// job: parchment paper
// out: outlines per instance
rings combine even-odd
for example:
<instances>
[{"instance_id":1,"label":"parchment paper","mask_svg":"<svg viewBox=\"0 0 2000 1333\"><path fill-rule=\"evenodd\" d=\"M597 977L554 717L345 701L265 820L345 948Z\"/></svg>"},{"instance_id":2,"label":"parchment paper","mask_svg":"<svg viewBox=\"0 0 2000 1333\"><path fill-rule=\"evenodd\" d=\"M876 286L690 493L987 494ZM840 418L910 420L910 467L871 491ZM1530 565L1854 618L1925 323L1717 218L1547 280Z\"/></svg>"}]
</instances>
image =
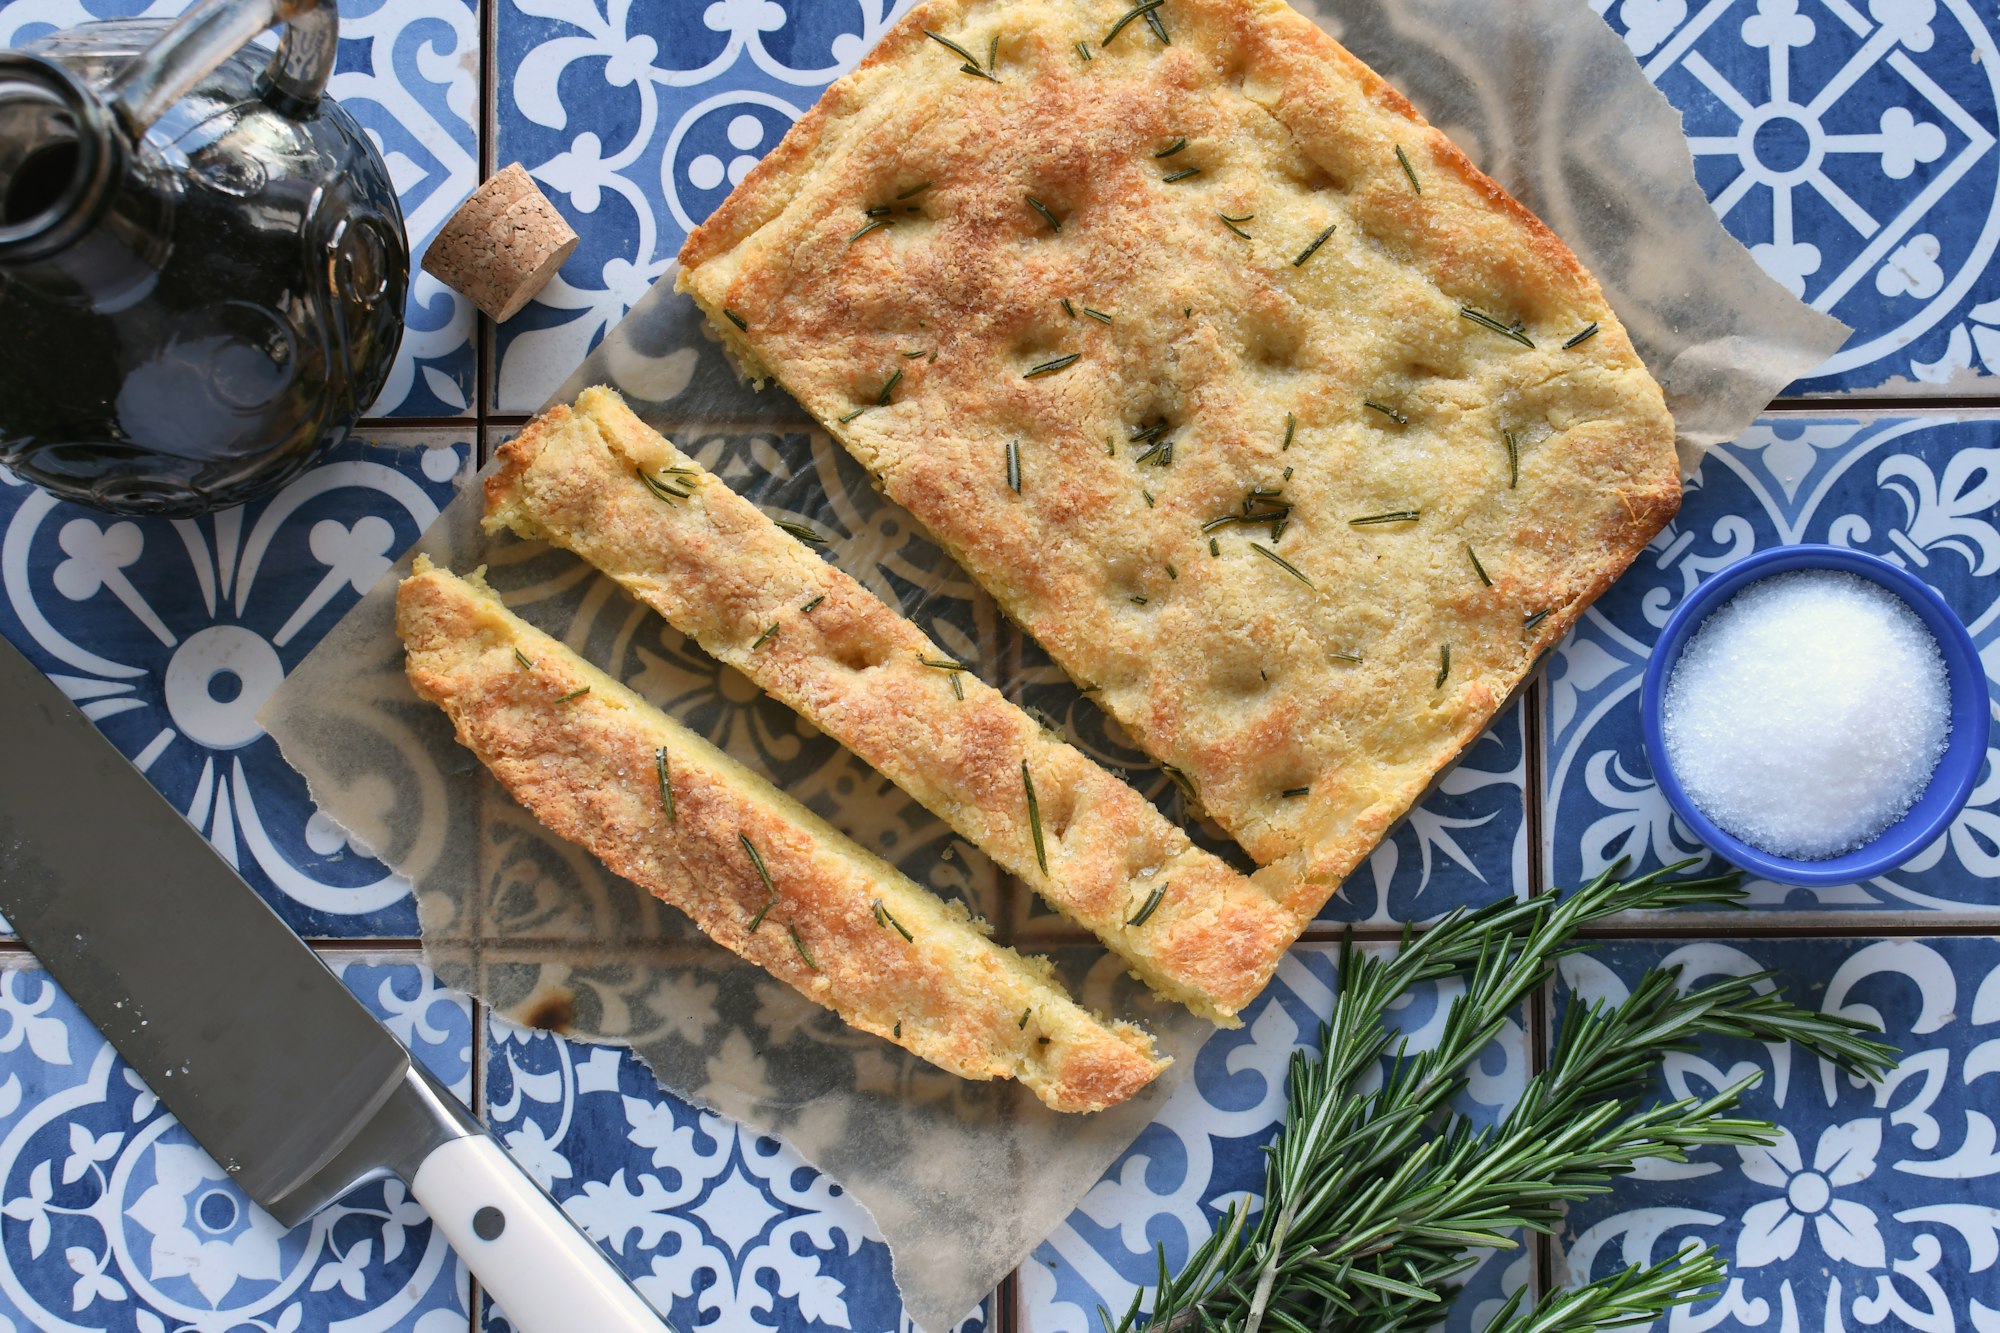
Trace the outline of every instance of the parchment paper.
<instances>
[{"instance_id":1,"label":"parchment paper","mask_svg":"<svg viewBox=\"0 0 2000 1333\"><path fill-rule=\"evenodd\" d=\"M479 533L476 489L452 504L418 547L458 571L483 564L511 605L941 893L964 898L1006 941L1051 953L1083 1001L1145 1022L1178 1064L1133 1104L1095 1117L1055 1116L1013 1085L968 1085L842 1025L545 831L507 799L405 683L393 627L394 569L286 681L262 718L325 812L415 884L427 956L445 983L477 993L503 1014L584 1039L629 1043L671 1092L784 1140L868 1208L889 1244L910 1316L933 1333L951 1328L1062 1219L1189 1073L1208 1024L1151 999L919 806L563 552ZM1646 81L1618 38L1579 0L1322 0L1306 7L1565 237L1602 281L1676 413L1684 466L1742 430L1777 391L1831 354L1847 331L1786 295L1722 229L1695 183L1677 115ZM644 416L774 515L817 527L836 562L916 619L944 646L1179 815L1169 783L1038 652L1003 628L991 604L782 392L751 393L739 383L669 272L556 396L599 382L617 386Z\"/></svg>"}]
</instances>

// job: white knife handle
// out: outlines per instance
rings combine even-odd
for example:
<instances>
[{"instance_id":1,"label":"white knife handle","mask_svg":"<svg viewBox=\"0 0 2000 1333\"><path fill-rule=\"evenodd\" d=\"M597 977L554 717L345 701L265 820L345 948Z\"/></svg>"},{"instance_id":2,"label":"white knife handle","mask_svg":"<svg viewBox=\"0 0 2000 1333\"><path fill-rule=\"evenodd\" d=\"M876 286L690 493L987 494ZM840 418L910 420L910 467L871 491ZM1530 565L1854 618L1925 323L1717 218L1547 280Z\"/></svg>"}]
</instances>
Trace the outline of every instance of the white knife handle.
<instances>
[{"instance_id":1,"label":"white knife handle","mask_svg":"<svg viewBox=\"0 0 2000 1333\"><path fill-rule=\"evenodd\" d=\"M481 1134L450 1140L430 1152L410 1181L411 1191L519 1333L663 1333L669 1326L633 1289L622 1273L490 1137Z\"/></svg>"}]
</instances>

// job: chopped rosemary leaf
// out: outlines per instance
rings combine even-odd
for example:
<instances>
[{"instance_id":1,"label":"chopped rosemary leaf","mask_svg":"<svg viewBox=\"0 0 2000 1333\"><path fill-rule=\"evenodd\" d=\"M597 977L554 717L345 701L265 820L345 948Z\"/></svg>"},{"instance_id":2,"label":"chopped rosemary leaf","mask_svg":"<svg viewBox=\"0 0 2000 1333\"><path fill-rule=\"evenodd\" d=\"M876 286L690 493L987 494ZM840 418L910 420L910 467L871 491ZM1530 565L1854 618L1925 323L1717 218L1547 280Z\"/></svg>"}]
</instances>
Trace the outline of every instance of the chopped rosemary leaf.
<instances>
[{"instance_id":1,"label":"chopped rosemary leaf","mask_svg":"<svg viewBox=\"0 0 2000 1333\"><path fill-rule=\"evenodd\" d=\"M1523 626L1523 632L1530 632L1542 622L1550 613L1550 609L1542 609L1524 617Z\"/></svg>"},{"instance_id":2,"label":"chopped rosemary leaf","mask_svg":"<svg viewBox=\"0 0 2000 1333\"><path fill-rule=\"evenodd\" d=\"M667 749L663 746L656 749L656 767L662 805L670 823L677 823L677 813L670 782Z\"/></svg>"},{"instance_id":3,"label":"chopped rosemary leaf","mask_svg":"<svg viewBox=\"0 0 2000 1333\"><path fill-rule=\"evenodd\" d=\"M1256 542L1247 543L1251 549L1277 565L1310 588L1317 588L1313 581L1295 566L1275 551Z\"/></svg>"},{"instance_id":4,"label":"chopped rosemary leaf","mask_svg":"<svg viewBox=\"0 0 2000 1333\"><path fill-rule=\"evenodd\" d=\"M556 703L566 703L591 693L591 687L585 686L564 695L557 699Z\"/></svg>"},{"instance_id":5,"label":"chopped rosemary leaf","mask_svg":"<svg viewBox=\"0 0 2000 1333\"><path fill-rule=\"evenodd\" d=\"M1157 466L1165 466L1171 462L1172 441L1162 439L1156 441L1147 449L1134 459L1135 465L1143 465L1158 458Z\"/></svg>"},{"instance_id":6,"label":"chopped rosemary leaf","mask_svg":"<svg viewBox=\"0 0 2000 1333\"><path fill-rule=\"evenodd\" d=\"M1281 447L1281 451L1288 451L1293 441L1295 432L1295 414L1287 412L1284 438Z\"/></svg>"},{"instance_id":7,"label":"chopped rosemary leaf","mask_svg":"<svg viewBox=\"0 0 2000 1333\"><path fill-rule=\"evenodd\" d=\"M1511 431L1503 431L1503 440L1508 454L1509 474L1509 489L1517 489L1519 473L1519 448L1517 439Z\"/></svg>"},{"instance_id":8,"label":"chopped rosemary leaf","mask_svg":"<svg viewBox=\"0 0 2000 1333\"><path fill-rule=\"evenodd\" d=\"M1155 507L1155 500L1149 490L1142 488L1142 498L1147 507L1150 509Z\"/></svg>"},{"instance_id":9,"label":"chopped rosemary leaf","mask_svg":"<svg viewBox=\"0 0 2000 1333\"><path fill-rule=\"evenodd\" d=\"M1219 541L1215 538L1211 537L1208 544L1211 557L1219 557Z\"/></svg>"},{"instance_id":10,"label":"chopped rosemary leaf","mask_svg":"<svg viewBox=\"0 0 2000 1333\"><path fill-rule=\"evenodd\" d=\"M1032 1007L1024 1009L1017 1023L1017 1029L1024 1030L1028 1022L1032 1012Z\"/></svg>"},{"instance_id":11,"label":"chopped rosemary leaf","mask_svg":"<svg viewBox=\"0 0 2000 1333\"><path fill-rule=\"evenodd\" d=\"M827 539L813 529L805 525L784 520L776 520L776 526L799 541L815 547L824 547L827 543Z\"/></svg>"},{"instance_id":12,"label":"chopped rosemary leaf","mask_svg":"<svg viewBox=\"0 0 2000 1333\"><path fill-rule=\"evenodd\" d=\"M826 596L822 594L815 597L801 607L801 614L809 613L815 609L826 600Z\"/></svg>"},{"instance_id":13,"label":"chopped rosemary leaf","mask_svg":"<svg viewBox=\"0 0 2000 1333\"><path fill-rule=\"evenodd\" d=\"M1434 682L1434 688L1441 688L1447 679L1450 671L1451 657L1451 644L1447 641L1441 645L1440 658L1440 666Z\"/></svg>"},{"instance_id":14,"label":"chopped rosemary leaf","mask_svg":"<svg viewBox=\"0 0 2000 1333\"><path fill-rule=\"evenodd\" d=\"M948 672L963 672L969 670L968 666L948 659L930 658L919 654L918 659L921 665Z\"/></svg>"},{"instance_id":15,"label":"chopped rosemary leaf","mask_svg":"<svg viewBox=\"0 0 2000 1333\"><path fill-rule=\"evenodd\" d=\"M948 679L954 694L958 700L963 701L965 696L961 675L957 674L951 674Z\"/></svg>"},{"instance_id":16,"label":"chopped rosemary leaf","mask_svg":"<svg viewBox=\"0 0 2000 1333\"><path fill-rule=\"evenodd\" d=\"M903 368L897 368L881 389L877 397L877 405L884 406L891 404L893 391L905 376Z\"/></svg>"},{"instance_id":17,"label":"chopped rosemary leaf","mask_svg":"<svg viewBox=\"0 0 2000 1333\"><path fill-rule=\"evenodd\" d=\"M875 404L867 404L853 410L837 419L837 424L847 424L872 408Z\"/></svg>"},{"instance_id":18,"label":"chopped rosemary leaf","mask_svg":"<svg viewBox=\"0 0 2000 1333\"><path fill-rule=\"evenodd\" d=\"M1337 224L1329 226L1312 241L1292 262L1292 267L1302 267L1313 255L1337 230Z\"/></svg>"},{"instance_id":19,"label":"chopped rosemary leaf","mask_svg":"<svg viewBox=\"0 0 2000 1333\"><path fill-rule=\"evenodd\" d=\"M1387 417L1399 425L1408 425L1408 419L1406 415L1394 408L1371 399L1363 399L1363 406Z\"/></svg>"},{"instance_id":20,"label":"chopped rosemary leaf","mask_svg":"<svg viewBox=\"0 0 2000 1333\"><path fill-rule=\"evenodd\" d=\"M1006 471L1008 487L1017 494L1021 493L1022 482L1018 440L1011 440L1006 448Z\"/></svg>"},{"instance_id":21,"label":"chopped rosemary leaf","mask_svg":"<svg viewBox=\"0 0 2000 1333\"><path fill-rule=\"evenodd\" d=\"M1149 27L1163 45L1171 45L1171 39L1165 26L1156 9L1147 13L1145 17Z\"/></svg>"},{"instance_id":22,"label":"chopped rosemary leaf","mask_svg":"<svg viewBox=\"0 0 2000 1333\"><path fill-rule=\"evenodd\" d=\"M1309 786L1286 789L1280 793L1281 799L1294 799L1308 796L1311 790Z\"/></svg>"},{"instance_id":23,"label":"chopped rosemary leaf","mask_svg":"<svg viewBox=\"0 0 2000 1333\"><path fill-rule=\"evenodd\" d=\"M517 647L513 651L514 656L524 670L533 670L535 664Z\"/></svg>"},{"instance_id":24,"label":"chopped rosemary leaf","mask_svg":"<svg viewBox=\"0 0 2000 1333\"><path fill-rule=\"evenodd\" d=\"M907 359L917 359L926 356L926 349L918 349L905 351L901 354Z\"/></svg>"},{"instance_id":25,"label":"chopped rosemary leaf","mask_svg":"<svg viewBox=\"0 0 2000 1333\"><path fill-rule=\"evenodd\" d=\"M1420 510L1402 510L1370 515L1349 520L1350 526L1363 526L1418 521L1420 517Z\"/></svg>"},{"instance_id":26,"label":"chopped rosemary leaf","mask_svg":"<svg viewBox=\"0 0 2000 1333\"><path fill-rule=\"evenodd\" d=\"M1193 781L1184 772L1175 766L1163 764L1161 768L1163 773L1179 788L1187 799L1192 800L1199 799Z\"/></svg>"},{"instance_id":27,"label":"chopped rosemary leaf","mask_svg":"<svg viewBox=\"0 0 2000 1333\"><path fill-rule=\"evenodd\" d=\"M1119 19L1100 42L1100 46L1108 47L1124 28L1132 22L1149 14L1160 7L1164 0L1142 0Z\"/></svg>"},{"instance_id":28,"label":"chopped rosemary leaf","mask_svg":"<svg viewBox=\"0 0 2000 1333\"><path fill-rule=\"evenodd\" d=\"M643 470L635 470L638 477L656 497L671 504L678 500L689 499L692 493L653 476Z\"/></svg>"},{"instance_id":29,"label":"chopped rosemary leaf","mask_svg":"<svg viewBox=\"0 0 2000 1333\"><path fill-rule=\"evenodd\" d=\"M815 971L819 970L815 960L797 931L795 925L788 925L787 930L794 947L808 968Z\"/></svg>"},{"instance_id":30,"label":"chopped rosemary leaf","mask_svg":"<svg viewBox=\"0 0 2000 1333\"><path fill-rule=\"evenodd\" d=\"M1081 354L1073 353L1056 358L1033 367L1024 373L1023 378L1034 378L1056 373L1068 368L1081 358Z\"/></svg>"},{"instance_id":31,"label":"chopped rosemary leaf","mask_svg":"<svg viewBox=\"0 0 2000 1333\"><path fill-rule=\"evenodd\" d=\"M1293 474L1294 468L1288 465L1282 474L1282 480L1289 481Z\"/></svg>"},{"instance_id":32,"label":"chopped rosemary leaf","mask_svg":"<svg viewBox=\"0 0 2000 1333\"><path fill-rule=\"evenodd\" d=\"M935 182L926 180L901 192L894 196L895 200L900 201L912 198L930 189Z\"/></svg>"},{"instance_id":33,"label":"chopped rosemary leaf","mask_svg":"<svg viewBox=\"0 0 2000 1333\"><path fill-rule=\"evenodd\" d=\"M1026 195L1026 201L1048 224L1052 231L1059 234L1061 229L1061 223L1047 205L1034 196Z\"/></svg>"},{"instance_id":34,"label":"chopped rosemary leaf","mask_svg":"<svg viewBox=\"0 0 2000 1333\"><path fill-rule=\"evenodd\" d=\"M996 83L1000 82L997 77L986 70L970 64L960 66L960 72L978 77Z\"/></svg>"},{"instance_id":35,"label":"chopped rosemary leaf","mask_svg":"<svg viewBox=\"0 0 2000 1333\"><path fill-rule=\"evenodd\" d=\"M739 841L745 850L757 874L771 896L775 899L776 893L774 883L758 850L746 834L739 832Z\"/></svg>"},{"instance_id":36,"label":"chopped rosemary leaf","mask_svg":"<svg viewBox=\"0 0 2000 1333\"><path fill-rule=\"evenodd\" d=\"M1489 588L1493 586L1493 582L1480 561L1473 547L1468 543L1466 550L1472 566L1481 582Z\"/></svg>"},{"instance_id":37,"label":"chopped rosemary leaf","mask_svg":"<svg viewBox=\"0 0 2000 1333\"><path fill-rule=\"evenodd\" d=\"M1156 159L1162 159L1170 157L1184 150L1187 146L1187 140L1184 135L1175 139L1168 147L1154 154Z\"/></svg>"},{"instance_id":38,"label":"chopped rosemary leaf","mask_svg":"<svg viewBox=\"0 0 2000 1333\"><path fill-rule=\"evenodd\" d=\"M1526 347L1533 349L1536 345L1533 341L1521 328L1503 323L1491 315L1468 306L1462 307L1460 313L1461 317L1512 340Z\"/></svg>"},{"instance_id":39,"label":"chopped rosemary leaf","mask_svg":"<svg viewBox=\"0 0 2000 1333\"><path fill-rule=\"evenodd\" d=\"M778 633L781 626L775 622L764 630L750 646L750 651L754 652L761 647Z\"/></svg>"},{"instance_id":40,"label":"chopped rosemary leaf","mask_svg":"<svg viewBox=\"0 0 2000 1333\"><path fill-rule=\"evenodd\" d=\"M849 237L848 244L850 245L873 232L893 226L893 222L886 218L878 217L869 221L860 229Z\"/></svg>"},{"instance_id":41,"label":"chopped rosemary leaf","mask_svg":"<svg viewBox=\"0 0 2000 1333\"><path fill-rule=\"evenodd\" d=\"M1027 760L1022 760L1021 772L1032 836L1038 864L1043 874L1048 874L1045 844L1038 801Z\"/></svg>"},{"instance_id":42,"label":"chopped rosemary leaf","mask_svg":"<svg viewBox=\"0 0 2000 1333\"><path fill-rule=\"evenodd\" d=\"M1594 321L1561 345L1563 350L1569 350L1589 340L1599 332L1599 324Z\"/></svg>"},{"instance_id":43,"label":"chopped rosemary leaf","mask_svg":"<svg viewBox=\"0 0 2000 1333\"><path fill-rule=\"evenodd\" d=\"M1364 660L1361 654L1339 651L1329 652L1329 659L1354 664L1360 664Z\"/></svg>"},{"instance_id":44,"label":"chopped rosemary leaf","mask_svg":"<svg viewBox=\"0 0 2000 1333\"><path fill-rule=\"evenodd\" d=\"M1422 186L1402 145L1396 144L1395 153L1414 190L1421 196Z\"/></svg>"},{"instance_id":45,"label":"chopped rosemary leaf","mask_svg":"<svg viewBox=\"0 0 2000 1333\"><path fill-rule=\"evenodd\" d=\"M1174 565L1170 562L1165 564L1166 572L1171 580L1178 580L1178 574Z\"/></svg>"},{"instance_id":46,"label":"chopped rosemary leaf","mask_svg":"<svg viewBox=\"0 0 2000 1333\"><path fill-rule=\"evenodd\" d=\"M1074 44L1074 48L1085 62L1089 62L1094 58L1091 53L1087 42L1080 40Z\"/></svg>"},{"instance_id":47,"label":"chopped rosemary leaf","mask_svg":"<svg viewBox=\"0 0 2000 1333\"><path fill-rule=\"evenodd\" d=\"M760 927L768 912L777 900L773 896L754 914L749 923L747 928L749 932L754 934Z\"/></svg>"},{"instance_id":48,"label":"chopped rosemary leaf","mask_svg":"<svg viewBox=\"0 0 2000 1333\"><path fill-rule=\"evenodd\" d=\"M1067 316L1073 320L1077 317L1076 311L1070 300L1066 297L1060 299L1059 303Z\"/></svg>"},{"instance_id":49,"label":"chopped rosemary leaf","mask_svg":"<svg viewBox=\"0 0 2000 1333\"><path fill-rule=\"evenodd\" d=\"M727 319L742 331L747 331L748 326L744 319L736 312L724 306L723 313Z\"/></svg>"},{"instance_id":50,"label":"chopped rosemary leaf","mask_svg":"<svg viewBox=\"0 0 2000 1333\"><path fill-rule=\"evenodd\" d=\"M889 912L881 899L876 899L873 904L873 914L878 926L887 929L892 929L903 936L906 942L913 942L913 935Z\"/></svg>"},{"instance_id":51,"label":"chopped rosemary leaf","mask_svg":"<svg viewBox=\"0 0 2000 1333\"><path fill-rule=\"evenodd\" d=\"M1162 178L1162 183L1173 183L1202 174L1202 169L1198 167L1189 167L1166 176Z\"/></svg>"},{"instance_id":52,"label":"chopped rosemary leaf","mask_svg":"<svg viewBox=\"0 0 2000 1333\"><path fill-rule=\"evenodd\" d=\"M864 210L864 217L880 217L892 215L895 210L893 206L881 205Z\"/></svg>"},{"instance_id":53,"label":"chopped rosemary leaf","mask_svg":"<svg viewBox=\"0 0 2000 1333\"><path fill-rule=\"evenodd\" d=\"M997 55L1002 35L997 31L992 35L989 45L986 64L988 68L997 68Z\"/></svg>"},{"instance_id":54,"label":"chopped rosemary leaf","mask_svg":"<svg viewBox=\"0 0 2000 1333\"><path fill-rule=\"evenodd\" d=\"M1246 239L1252 239L1251 234L1244 230L1238 224L1254 219L1254 214L1235 217L1225 214L1217 213L1219 218L1227 228L1240 237Z\"/></svg>"},{"instance_id":55,"label":"chopped rosemary leaf","mask_svg":"<svg viewBox=\"0 0 2000 1333\"><path fill-rule=\"evenodd\" d=\"M1143 595L1134 595L1129 598L1130 603L1137 606L1144 606L1149 604L1150 599Z\"/></svg>"},{"instance_id":56,"label":"chopped rosemary leaf","mask_svg":"<svg viewBox=\"0 0 2000 1333\"><path fill-rule=\"evenodd\" d=\"M944 46L959 56L968 64L977 65L977 60L966 48L947 38L925 29L923 34Z\"/></svg>"},{"instance_id":57,"label":"chopped rosemary leaf","mask_svg":"<svg viewBox=\"0 0 2000 1333\"><path fill-rule=\"evenodd\" d=\"M1082 307L1080 313L1105 324L1113 324L1113 315L1087 307Z\"/></svg>"},{"instance_id":58,"label":"chopped rosemary leaf","mask_svg":"<svg viewBox=\"0 0 2000 1333\"><path fill-rule=\"evenodd\" d=\"M1157 909L1163 899L1169 885L1164 883L1153 889L1137 912L1124 923L1129 927L1137 927L1143 925Z\"/></svg>"}]
</instances>

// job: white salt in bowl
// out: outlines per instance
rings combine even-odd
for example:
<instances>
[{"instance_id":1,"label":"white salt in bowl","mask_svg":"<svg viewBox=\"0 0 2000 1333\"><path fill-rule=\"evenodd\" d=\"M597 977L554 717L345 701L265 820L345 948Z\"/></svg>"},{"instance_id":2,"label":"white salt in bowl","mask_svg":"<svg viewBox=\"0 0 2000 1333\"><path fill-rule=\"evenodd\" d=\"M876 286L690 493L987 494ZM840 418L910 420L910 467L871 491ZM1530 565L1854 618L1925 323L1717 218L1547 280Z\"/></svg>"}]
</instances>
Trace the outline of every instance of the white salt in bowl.
<instances>
[{"instance_id":1,"label":"white salt in bowl","mask_svg":"<svg viewBox=\"0 0 2000 1333\"><path fill-rule=\"evenodd\" d=\"M1671 808L1704 843L1727 860L1757 876L1782 883L1810 886L1849 883L1887 872L1909 860L1942 835L1967 802L1984 766L1992 711L1985 672L1973 640L1955 613L1933 589L1898 565L1864 552L1823 545L1801 545L1764 550L1733 564L1700 585L1670 617L1647 665L1641 699L1644 744L1656 779ZM1710 615L1753 582L1795 571L1827 571L1858 576L1893 593L1924 623L1943 659L1949 700L1950 731L1927 785L1908 810L1863 845L1824 859L1797 859L1763 850L1721 828L1689 795L1670 758L1664 713L1669 683L1685 649Z\"/></svg>"}]
</instances>

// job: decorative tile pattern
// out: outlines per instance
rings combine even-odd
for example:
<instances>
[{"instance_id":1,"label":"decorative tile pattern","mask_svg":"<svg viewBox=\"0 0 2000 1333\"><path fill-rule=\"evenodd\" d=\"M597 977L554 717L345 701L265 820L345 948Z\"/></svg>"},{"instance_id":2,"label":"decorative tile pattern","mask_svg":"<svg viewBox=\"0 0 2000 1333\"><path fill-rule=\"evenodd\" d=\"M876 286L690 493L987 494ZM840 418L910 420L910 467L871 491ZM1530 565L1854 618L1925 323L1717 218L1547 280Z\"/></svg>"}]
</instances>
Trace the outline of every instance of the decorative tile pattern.
<instances>
[{"instance_id":1,"label":"decorative tile pattern","mask_svg":"<svg viewBox=\"0 0 2000 1333\"><path fill-rule=\"evenodd\" d=\"M349 0L341 6L341 41L329 92L354 116L382 152L400 198L413 257L420 256L443 222L478 184L477 111L479 44L475 0ZM473 310L469 303L426 274L413 272L405 312L407 325L397 360L369 416L469 414L474 392ZM18 46L51 32L93 20L135 17L171 19L190 6L187 0L0 0L0 48Z\"/></svg>"},{"instance_id":2,"label":"decorative tile pattern","mask_svg":"<svg viewBox=\"0 0 2000 1333\"><path fill-rule=\"evenodd\" d=\"M248 1329L277 1333L339 1328L363 1333L462 1333L468 1326L469 1281L464 1269L399 1182L366 1185L288 1233L242 1195L33 960L17 955L0 964L0 1225L0 1333L31 1329L123 1333L219 1333ZM438 988L426 968L408 961L353 959L334 964L344 981L438 1078L466 1097L471 1083L471 1013L462 997Z\"/></svg>"},{"instance_id":3,"label":"decorative tile pattern","mask_svg":"<svg viewBox=\"0 0 2000 1333\"><path fill-rule=\"evenodd\" d=\"M1814 306L1855 327L1850 343L1792 391L1979 392L2000 369L2000 280L1991 263L2000 235L2000 50L1995 10L1973 0L1590 0L1623 36L1652 80L1683 114L1699 178L1728 230L1752 249L1766 271Z\"/></svg>"},{"instance_id":4,"label":"decorative tile pattern","mask_svg":"<svg viewBox=\"0 0 2000 1333\"><path fill-rule=\"evenodd\" d=\"M1293 949L1265 994L1244 1013L1244 1027L1216 1034L1196 1056L1196 1072L1072 1214L1018 1272L1023 1329L1033 1333L1096 1333L1098 1305L1122 1315L1138 1286L1155 1280L1160 1246L1175 1268L1211 1233L1228 1205L1262 1188L1265 1145L1276 1130L1285 1106L1284 1075L1293 1049L1316 1047L1319 1021L1331 1009L1339 952L1335 946L1306 944ZM1517 1100L1528 1076L1528 1034L1512 1023L1470 1071L1457 1108L1487 1124ZM1455 1331L1483 1328L1507 1293L1527 1279L1526 1249L1490 1257L1472 1274L1444 1329ZM1418 1050L1438 1039L1446 1007L1461 988L1456 982L1420 988L1391 1020Z\"/></svg>"},{"instance_id":5,"label":"decorative tile pattern","mask_svg":"<svg viewBox=\"0 0 2000 1333\"><path fill-rule=\"evenodd\" d=\"M583 1045L495 1019L488 1023L484 1100L493 1130L529 1171L632 1276L639 1290L680 1329L751 1330L861 1329L914 1333L891 1281L889 1254L864 1210L777 1140L753 1134L666 1094L636 1057L622 1049ZM990 1313L980 1312L944 1333L980 1333L990 1325ZM503 1313L488 1304L485 1333L513 1333Z\"/></svg>"},{"instance_id":6,"label":"decorative tile pattern","mask_svg":"<svg viewBox=\"0 0 2000 1333\"><path fill-rule=\"evenodd\" d=\"M434 518L469 472L472 451L467 432L426 430L350 440L273 498L197 520L119 520L56 500L0 472L0 631L49 674L297 930L313 936L414 934L415 913L405 881L349 846L342 832L314 811L301 780L258 726L254 715L282 678Z\"/></svg>"},{"instance_id":7,"label":"decorative tile pattern","mask_svg":"<svg viewBox=\"0 0 2000 1333\"><path fill-rule=\"evenodd\" d=\"M1864 941L1626 942L1565 963L1565 995L1616 1000L1649 965L1679 965L1685 983L1773 968L1797 1002L1880 1022L1904 1055L1882 1086L1863 1085L1794 1051L1747 1042L1718 1042L1668 1058L1663 1096L1706 1096L1751 1073L1763 1078L1744 1098L1745 1112L1781 1124L1779 1140L1765 1148L1710 1150L1684 1166L1655 1165L1569 1213L1558 1279L1575 1282L1636 1262L1656 1261L1690 1242L1715 1243L1733 1260L1723 1294L1674 1318L1671 1329L1754 1328L1786 1333L1871 1327L1916 1330L1988 1330L2000 1326L2000 1214L1992 1205L1999 1184L1991 1085L1980 1082L2000 1065L2000 939L1963 937Z\"/></svg>"},{"instance_id":8,"label":"decorative tile pattern","mask_svg":"<svg viewBox=\"0 0 2000 1333\"><path fill-rule=\"evenodd\" d=\"M1971 629L1992 674L2000 660L2000 462L2000 416L1967 417L1771 418L1705 460L1677 518L1590 611L1550 664L1546 717L1548 793L1544 826L1553 884L1573 884L1622 856L1641 869L1707 853L1671 814L1646 762L1639 730L1638 693L1648 654L1668 616L1703 578L1760 548L1804 541L1868 550L1914 570L1941 593ZM1986 918L2000 908L1992 883L2000 873L2000 767L1989 753L1988 766L1966 809L1943 838L1905 867L1862 884L1814 890L1759 883L1751 889L1757 907L1797 913L1829 909L1888 910Z\"/></svg>"}]
</instances>

